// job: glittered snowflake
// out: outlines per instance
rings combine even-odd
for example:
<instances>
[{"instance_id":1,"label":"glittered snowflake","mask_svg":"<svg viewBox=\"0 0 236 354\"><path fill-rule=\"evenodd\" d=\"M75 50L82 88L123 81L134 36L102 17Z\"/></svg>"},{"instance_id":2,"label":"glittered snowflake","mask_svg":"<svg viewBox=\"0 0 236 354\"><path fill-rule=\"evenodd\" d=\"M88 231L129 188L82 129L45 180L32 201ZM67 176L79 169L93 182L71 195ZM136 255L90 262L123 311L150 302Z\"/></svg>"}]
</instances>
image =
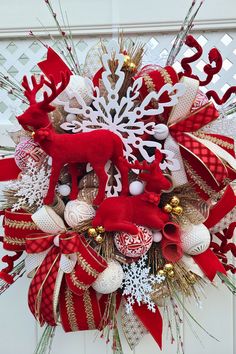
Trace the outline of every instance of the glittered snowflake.
<instances>
[{"instance_id":1,"label":"glittered snowflake","mask_svg":"<svg viewBox=\"0 0 236 354\"><path fill-rule=\"evenodd\" d=\"M41 207L43 204L43 199L46 195L48 190L49 184L50 170L49 166L42 165L40 168L37 163L37 162L32 159L28 159L27 168L21 175L20 179L16 181L11 182L10 188L15 191L14 197L18 197L17 202L12 206L12 210L15 211L20 209L24 206L32 207L33 206Z\"/></svg>"},{"instance_id":2,"label":"glittered snowflake","mask_svg":"<svg viewBox=\"0 0 236 354\"><path fill-rule=\"evenodd\" d=\"M111 41L106 47L107 53L103 54L101 58L104 69L101 75L103 86L102 93L99 87L95 86L90 79L85 78L87 89L87 94L91 99L92 105L87 104L81 94L77 90L65 89L66 93L59 96L53 103L64 107L65 112L76 115L84 118L62 123L60 128L73 133L77 133L93 131L95 129L106 129L115 133L122 139L124 146L124 153L126 158L133 161L136 160L134 151L138 150L143 159L150 163L154 160L154 155L150 156L147 151L147 148L155 148L162 151L165 159L161 166L162 169L169 168L169 170L178 170L179 166L178 161L175 157L173 152L168 150L163 150L161 144L154 139L155 129L155 122L147 121L147 117L159 115L163 113L165 107L171 107L177 104L178 98L184 94L185 89L182 83L176 83L175 85L165 84L158 92L152 91L147 95L139 105L137 105L137 99L140 94L139 92L144 78L140 77L134 80L132 86L128 87L126 94L119 101L119 92L123 85L125 78L125 74L123 70L124 56L120 51L120 47L116 41ZM111 60L116 61L117 65L115 72L116 82L110 80L112 73L109 64ZM168 102L160 102L160 99L164 92L167 92L170 99ZM153 100L158 103L156 108L151 108L150 104ZM147 134L151 137L148 139L143 139L143 134ZM70 103L76 100L78 105Z\"/></svg>"},{"instance_id":3,"label":"glittered snowflake","mask_svg":"<svg viewBox=\"0 0 236 354\"><path fill-rule=\"evenodd\" d=\"M165 280L165 276L160 275L156 275L150 274L150 267L146 266L147 255L144 255L139 261L131 263L130 265L124 265L123 268L124 272L123 287L123 295L126 295L126 312L129 313L132 311L132 307L136 301L139 306L143 303L147 305L148 309L153 312L156 312L155 305L151 298L151 293L153 290L153 285L160 284Z\"/></svg>"}]
</instances>

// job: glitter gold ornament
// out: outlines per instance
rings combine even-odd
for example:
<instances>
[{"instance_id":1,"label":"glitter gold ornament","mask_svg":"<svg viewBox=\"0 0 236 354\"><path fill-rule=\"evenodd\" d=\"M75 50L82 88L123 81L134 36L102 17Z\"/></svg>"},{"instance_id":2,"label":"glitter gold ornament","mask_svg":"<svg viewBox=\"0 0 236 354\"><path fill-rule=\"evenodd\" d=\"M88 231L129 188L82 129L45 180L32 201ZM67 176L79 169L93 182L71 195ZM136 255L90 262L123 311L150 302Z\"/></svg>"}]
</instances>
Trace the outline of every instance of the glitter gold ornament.
<instances>
[{"instance_id":1,"label":"glitter gold ornament","mask_svg":"<svg viewBox=\"0 0 236 354\"><path fill-rule=\"evenodd\" d=\"M128 66L130 63L130 62L131 59L129 55L124 55L124 66Z\"/></svg>"},{"instance_id":2,"label":"glitter gold ornament","mask_svg":"<svg viewBox=\"0 0 236 354\"><path fill-rule=\"evenodd\" d=\"M176 207L180 204L180 200L177 196L173 196L171 199L170 204L172 207Z\"/></svg>"},{"instance_id":3,"label":"glitter gold ornament","mask_svg":"<svg viewBox=\"0 0 236 354\"><path fill-rule=\"evenodd\" d=\"M134 72L136 71L136 64L132 62L131 62L128 67L129 71Z\"/></svg>"},{"instance_id":4,"label":"glitter gold ornament","mask_svg":"<svg viewBox=\"0 0 236 354\"><path fill-rule=\"evenodd\" d=\"M168 278L174 278L175 274L175 273L172 269L170 272L169 270L167 274Z\"/></svg>"},{"instance_id":5,"label":"glitter gold ornament","mask_svg":"<svg viewBox=\"0 0 236 354\"><path fill-rule=\"evenodd\" d=\"M164 271L168 272L173 270L173 265L171 263L167 263L166 265L165 263L164 270Z\"/></svg>"},{"instance_id":6,"label":"glitter gold ornament","mask_svg":"<svg viewBox=\"0 0 236 354\"><path fill-rule=\"evenodd\" d=\"M190 273L187 279L188 283L192 285L196 283L197 280L195 275L192 273Z\"/></svg>"},{"instance_id":7,"label":"glitter gold ornament","mask_svg":"<svg viewBox=\"0 0 236 354\"><path fill-rule=\"evenodd\" d=\"M100 234L105 232L105 228L103 226L100 226L96 227L97 234L98 232Z\"/></svg>"},{"instance_id":8,"label":"glitter gold ornament","mask_svg":"<svg viewBox=\"0 0 236 354\"><path fill-rule=\"evenodd\" d=\"M158 271L158 275L161 276L165 276L166 272L162 269L161 269Z\"/></svg>"},{"instance_id":9,"label":"glitter gold ornament","mask_svg":"<svg viewBox=\"0 0 236 354\"><path fill-rule=\"evenodd\" d=\"M172 213L178 216L182 215L183 211L183 208L181 206L177 206L177 207L172 208Z\"/></svg>"},{"instance_id":10,"label":"glitter gold ornament","mask_svg":"<svg viewBox=\"0 0 236 354\"><path fill-rule=\"evenodd\" d=\"M172 211L172 207L168 202L163 208L164 211L168 213L171 213Z\"/></svg>"},{"instance_id":11,"label":"glitter gold ornament","mask_svg":"<svg viewBox=\"0 0 236 354\"><path fill-rule=\"evenodd\" d=\"M99 244L103 243L104 239L101 235L97 235L95 238L95 241Z\"/></svg>"},{"instance_id":12,"label":"glitter gold ornament","mask_svg":"<svg viewBox=\"0 0 236 354\"><path fill-rule=\"evenodd\" d=\"M89 228L88 231L88 235L91 237L97 237L97 232L95 228Z\"/></svg>"}]
</instances>

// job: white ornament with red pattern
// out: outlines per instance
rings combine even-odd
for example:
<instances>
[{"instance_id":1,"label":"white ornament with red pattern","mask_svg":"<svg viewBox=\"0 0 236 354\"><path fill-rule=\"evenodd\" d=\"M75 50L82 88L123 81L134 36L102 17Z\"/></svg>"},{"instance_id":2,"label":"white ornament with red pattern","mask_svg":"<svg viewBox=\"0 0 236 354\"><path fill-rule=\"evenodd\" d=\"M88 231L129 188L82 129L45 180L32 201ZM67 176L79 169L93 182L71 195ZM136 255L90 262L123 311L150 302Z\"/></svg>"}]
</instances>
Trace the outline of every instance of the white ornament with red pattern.
<instances>
[{"instance_id":1,"label":"white ornament with red pattern","mask_svg":"<svg viewBox=\"0 0 236 354\"><path fill-rule=\"evenodd\" d=\"M139 231L136 235L132 235L128 233L124 232L120 232L115 234L114 241L117 248L122 254L128 257L140 257L147 253L151 246L153 242L153 235L151 230L147 228L142 226L138 226Z\"/></svg>"},{"instance_id":2,"label":"white ornament with red pattern","mask_svg":"<svg viewBox=\"0 0 236 354\"><path fill-rule=\"evenodd\" d=\"M34 142L35 141L31 138L26 138L26 137L22 139L22 140L16 147L14 157L15 157L15 161L18 167L23 171L27 169L27 165L29 158L31 158L36 162L38 166L40 166L46 157L46 153L42 150L38 144Z\"/></svg>"}]
</instances>

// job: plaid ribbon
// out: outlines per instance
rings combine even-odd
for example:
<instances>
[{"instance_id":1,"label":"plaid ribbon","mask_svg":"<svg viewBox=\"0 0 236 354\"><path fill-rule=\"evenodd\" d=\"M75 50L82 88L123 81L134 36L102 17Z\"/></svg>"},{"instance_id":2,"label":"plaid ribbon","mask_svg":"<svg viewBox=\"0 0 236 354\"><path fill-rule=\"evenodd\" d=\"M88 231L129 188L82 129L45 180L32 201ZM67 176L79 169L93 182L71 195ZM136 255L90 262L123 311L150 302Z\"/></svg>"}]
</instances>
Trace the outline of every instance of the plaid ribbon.
<instances>
[{"instance_id":1,"label":"plaid ribbon","mask_svg":"<svg viewBox=\"0 0 236 354\"><path fill-rule=\"evenodd\" d=\"M201 128L218 118L219 114L218 112L212 103L208 103L175 123L171 124L169 127L171 136L174 138L179 145L182 157L187 161L192 168L200 177L204 181L215 191L219 191L224 187L224 183L227 178L236 178L236 173L213 152L194 136ZM234 149L229 148L230 144L233 148L234 144L233 139L221 135L208 133L204 135L204 140L212 140L215 144L219 146L229 154L235 158ZM198 191L204 199L210 198L200 188ZM187 170L188 178L192 181L192 177Z\"/></svg>"}]
</instances>

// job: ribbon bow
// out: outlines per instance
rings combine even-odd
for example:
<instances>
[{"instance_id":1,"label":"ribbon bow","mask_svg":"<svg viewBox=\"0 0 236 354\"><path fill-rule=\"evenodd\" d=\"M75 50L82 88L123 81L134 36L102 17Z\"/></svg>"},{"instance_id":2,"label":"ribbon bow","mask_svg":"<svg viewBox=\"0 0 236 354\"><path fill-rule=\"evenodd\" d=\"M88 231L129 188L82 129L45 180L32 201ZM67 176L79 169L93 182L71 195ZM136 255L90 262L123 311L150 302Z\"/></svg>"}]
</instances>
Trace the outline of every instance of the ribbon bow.
<instances>
[{"instance_id":1,"label":"ribbon bow","mask_svg":"<svg viewBox=\"0 0 236 354\"><path fill-rule=\"evenodd\" d=\"M189 113L196 96L198 87L197 80L183 77L181 80L186 86L186 94L173 109L168 122L170 134L179 147L181 155L185 164L188 179L194 183L197 190L204 199L208 199L211 193L220 191L225 185L224 183L226 179L232 179L236 178L236 174L234 170L236 169L236 163L234 149L234 142L231 138L216 134L206 133L199 130L219 117L219 113L212 103L208 103L193 112ZM168 147L168 137L165 146Z\"/></svg>"},{"instance_id":2,"label":"ribbon bow","mask_svg":"<svg viewBox=\"0 0 236 354\"><path fill-rule=\"evenodd\" d=\"M93 329L98 328L101 319L100 302L105 300L98 301L94 290L90 286L96 279L99 274L107 267L106 261L94 250L89 246L84 237L74 232L67 232L59 235L50 235L44 234L30 235L26 237L26 251L30 254L46 254L43 260L39 266L31 282L28 295L28 302L30 310L42 325L46 322L52 326L56 326L58 314L58 302L59 304L59 311L63 327L67 331L81 330ZM85 314L90 312L93 320L89 321ZM73 324L70 317L73 312L74 316ZM73 255L71 259L67 257Z\"/></svg>"}]
</instances>

